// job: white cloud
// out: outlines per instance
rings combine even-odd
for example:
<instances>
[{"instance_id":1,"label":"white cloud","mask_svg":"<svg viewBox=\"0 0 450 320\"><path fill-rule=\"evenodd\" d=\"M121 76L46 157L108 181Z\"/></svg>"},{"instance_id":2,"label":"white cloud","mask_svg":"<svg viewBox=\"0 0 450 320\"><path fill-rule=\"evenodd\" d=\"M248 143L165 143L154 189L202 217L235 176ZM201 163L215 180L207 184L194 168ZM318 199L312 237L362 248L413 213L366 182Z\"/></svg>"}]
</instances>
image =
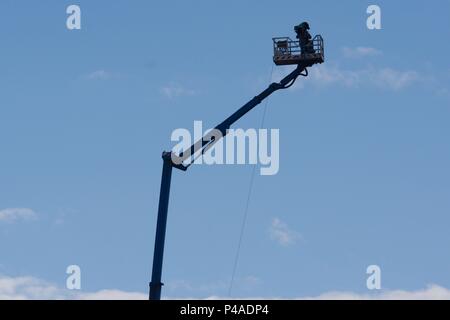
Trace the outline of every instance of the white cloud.
<instances>
[{"instance_id":1,"label":"white cloud","mask_svg":"<svg viewBox=\"0 0 450 320\"><path fill-rule=\"evenodd\" d=\"M170 99L176 98L182 96L193 96L197 94L198 93L194 90L186 88L180 84L172 83L161 88L160 91L164 96Z\"/></svg>"},{"instance_id":2,"label":"white cloud","mask_svg":"<svg viewBox=\"0 0 450 320\"><path fill-rule=\"evenodd\" d=\"M316 86L321 86L338 85L343 86L349 88L355 88L359 86L362 82L364 78L364 72L360 70L343 70L336 66L328 67L330 66L321 65L314 68L311 68L309 77L306 79L306 83L310 82L312 84Z\"/></svg>"},{"instance_id":3,"label":"white cloud","mask_svg":"<svg viewBox=\"0 0 450 320\"><path fill-rule=\"evenodd\" d=\"M118 290L102 290L97 292L80 294L74 297L77 299L84 300L148 300L148 293L133 292L129 292Z\"/></svg>"},{"instance_id":4,"label":"white cloud","mask_svg":"<svg viewBox=\"0 0 450 320\"><path fill-rule=\"evenodd\" d=\"M331 86L338 86L350 89L360 88L361 86L374 87L385 90L398 91L409 87L419 82L430 82L430 79L419 76L418 72L411 70L398 70L387 67L383 68L367 67L360 69L344 69L337 64L329 63L314 66L308 69L309 73L308 77L304 78L300 77L292 87L291 90L300 90L309 87L321 88ZM275 69L272 75L272 81L278 82L296 68L291 66L286 66Z\"/></svg>"},{"instance_id":5,"label":"white cloud","mask_svg":"<svg viewBox=\"0 0 450 320\"><path fill-rule=\"evenodd\" d=\"M87 79L92 80L109 80L109 79L113 78L112 72L111 74L110 72L103 70L97 70L87 75Z\"/></svg>"},{"instance_id":6,"label":"white cloud","mask_svg":"<svg viewBox=\"0 0 450 320\"><path fill-rule=\"evenodd\" d=\"M231 278L226 280L219 280L207 283L194 283L184 280L173 280L168 282L165 286L166 289L169 294L174 292L186 294L195 295L206 296L211 295L215 292L220 292L227 291L230 286L230 282ZM248 275L243 277L235 278L233 284L233 288L243 290L250 290L262 284L263 282L261 279L253 275Z\"/></svg>"},{"instance_id":7,"label":"white cloud","mask_svg":"<svg viewBox=\"0 0 450 320\"><path fill-rule=\"evenodd\" d=\"M436 285L430 285L423 289L414 291L396 290L391 290L381 291L380 293L368 294L361 294L350 292L328 292L315 297L305 298L303 299L324 300L450 300L450 290L446 288Z\"/></svg>"},{"instance_id":8,"label":"white cloud","mask_svg":"<svg viewBox=\"0 0 450 320\"><path fill-rule=\"evenodd\" d=\"M354 48L346 47L342 47L342 52L344 56L344 57L353 59L358 58L374 56L378 56L382 54L383 53L379 50L371 47L360 47L362 46Z\"/></svg>"},{"instance_id":9,"label":"white cloud","mask_svg":"<svg viewBox=\"0 0 450 320\"><path fill-rule=\"evenodd\" d=\"M275 217L272 221L270 229L269 228L270 234L272 239L276 241L281 245L286 246L293 244L299 239L300 239L300 234L290 229L286 223Z\"/></svg>"},{"instance_id":10,"label":"white cloud","mask_svg":"<svg viewBox=\"0 0 450 320\"><path fill-rule=\"evenodd\" d=\"M72 291L60 288L54 284L32 277L10 277L0 276L0 300L61 300L65 299L78 300L144 300L148 299L148 294L140 292L130 292L119 290L104 290L93 292ZM450 290L444 287L437 285L430 285L425 288L413 291L399 290L383 290L380 292L365 294L350 292L331 291L317 296L307 297L246 297L238 299L259 300L296 299L297 300L450 300ZM211 300L229 299L229 297L212 296L205 298Z\"/></svg>"},{"instance_id":11,"label":"white cloud","mask_svg":"<svg viewBox=\"0 0 450 320\"><path fill-rule=\"evenodd\" d=\"M376 293L365 294L352 292L338 291L330 291L317 296L307 297L297 297L291 298L287 297L254 297L234 298L232 299L255 300L278 300L282 299L299 300L450 300L450 290L438 285L430 285L425 288L413 291L399 290L386 290ZM229 297L211 296L205 299L208 300L225 300Z\"/></svg>"},{"instance_id":12,"label":"white cloud","mask_svg":"<svg viewBox=\"0 0 450 320\"><path fill-rule=\"evenodd\" d=\"M15 222L21 220L25 221L29 221L37 219L37 215L32 209L26 208L8 208L6 209L0 210L0 222L8 222L10 223Z\"/></svg>"},{"instance_id":13,"label":"white cloud","mask_svg":"<svg viewBox=\"0 0 450 320\"><path fill-rule=\"evenodd\" d=\"M169 292L187 292L192 294L196 294L207 295L214 293L212 292L222 291L227 289L229 285L229 281L218 280L218 281L207 283L198 283L194 284L188 281L184 280L174 280L167 283L166 287Z\"/></svg>"},{"instance_id":14,"label":"white cloud","mask_svg":"<svg viewBox=\"0 0 450 320\"><path fill-rule=\"evenodd\" d=\"M385 68L377 69L372 67L368 67L364 69L349 70L341 68L337 65L330 65L320 65L309 69L309 76L305 79L299 79L293 87L293 89L302 89L311 86L319 88L329 86L339 86L347 88L358 88L363 86L374 87L387 90L398 91L407 88L420 81L419 73L409 70L405 71L397 70L390 68ZM274 81L278 81L283 76L289 72L288 68L282 71L278 71Z\"/></svg>"},{"instance_id":15,"label":"white cloud","mask_svg":"<svg viewBox=\"0 0 450 320\"><path fill-rule=\"evenodd\" d=\"M309 86L311 86L319 88L329 86L336 85L348 88L356 88L363 82L364 70L345 70L334 64L330 65L318 65L308 69L309 74L307 78L300 77L291 88L291 90L296 90L303 89ZM275 70L272 77L272 81L279 82L284 77L291 72L294 68L287 66L280 67Z\"/></svg>"},{"instance_id":16,"label":"white cloud","mask_svg":"<svg viewBox=\"0 0 450 320\"><path fill-rule=\"evenodd\" d=\"M148 294L136 292L129 292L118 290L103 290L95 292L72 291L67 289L64 289L46 281L32 277L10 277L0 276L0 300L120 300L144 300L148 299Z\"/></svg>"},{"instance_id":17,"label":"white cloud","mask_svg":"<svg viewBox=\"0 0 450 320\"><path fill-rule=\"evenodd\" d=\"M384 68L372 74L372 81L377 84L390 88L396 91L404 88L409 86L415 82L419 80L419 76L417 72L413 71L400 71L389 68Z\"/></svg>"},{"instance_id":18,"label":"white cloud","mask_svg":"<svg viewBox=\"0 0 450 320\"><path fill-rule=\"evenodd\" d=\"M53 285L42 280L31 277L4 277L0 276L0 300L17 300L50 299L59 300L68 297L60 289Z\"/></svg>"}]
</instances>

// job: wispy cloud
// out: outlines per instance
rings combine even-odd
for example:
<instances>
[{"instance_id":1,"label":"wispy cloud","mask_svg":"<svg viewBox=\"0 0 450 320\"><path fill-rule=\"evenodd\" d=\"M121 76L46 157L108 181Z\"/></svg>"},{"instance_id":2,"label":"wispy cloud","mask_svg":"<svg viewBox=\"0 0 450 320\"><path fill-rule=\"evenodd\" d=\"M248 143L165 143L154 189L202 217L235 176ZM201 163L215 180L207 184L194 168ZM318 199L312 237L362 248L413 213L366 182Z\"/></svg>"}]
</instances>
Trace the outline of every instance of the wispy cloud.
<instances>
[{"instance_id":1,"label":"wispy cloud","mask_svg":"<svg viewBox=\"0 0 450 320\"><path fill-rule=\"evenodd\" d=\"M316 86L325 86L336 85L343 86L349 88L354 88L360 86L364 78L365 71L359 70L348 70L342 69L335 65L331 67L322 65L310 69L310 75L303 84L307 83Z\"/></svg>"},{"instance_id":2,"label":"wispy cloud","mask_svg":"<svg viewBox=\"0 0 450 320\"><path fill-rule=\"evenodd\" d=\"M197 94L195 90L187 88L179 84L175 83L171 83L167 85L166 85L161 88L160 89L161 94L163 94L166 98L173 99L182 96L193 96Z\"/></svg>"},{"instance_id":3,"label":"wispy cloud","mask_svg":"<svg viewBox=\"0 0 450 320\"><path fill-rule=\"evenodd\" d=\"M47 299L63 299L66 297L58 287L42 280L31 277L4 277L0 276L0 300L18 300Z\"/></svg>"},{"instance_id":4,"label":"wispy cloud","mask_svg":"<svg viewBox=\"0 0 450 320\"><path fill-rule=\"evenodd\" d=\"M103 81L112 79L114 76L112 73L105 70L96 70L87 75L86 78L90 80L103 80Z\"/></svg>"},{"instance_id":5,"label":"wispy cloud","mask_svg":"<svg viewBox=\"0 0 450 320\"><path fill-rule=\"evenodd\" d=\"M0 300L74 300L144 300L148 299L148 294L143 292L132 292L114 289L91 292L75 291L64 289L46 281L33 277L12 277L0 276ZM306 300L450 300L450 290L444 287L434 284L422 289L410 291L402 290L383 290L379 292L371 293L359 293L348 291L332 291L326 292L317 296L295 297L239 297L239 299L260 300L275 300L279 299ZM205 298L210 300L231 299L228 297L224 297L212 295ZM172 299L180 299L176 297L169 297Z\"/></svg>"},{"instance_id":6,"label":"wispy cloud","mask_svg":"<svg viewBox=\"0 0 450 320\"><path fill-rule=\"evenodd\" d=\"M411 85L419 80L419 74L415 71L400 71L389 68L384 68L372 74L371 80L375 83L381 86L387 87L397 91L407 87Z\"/></svg>"},{"instance_id":7,"label":"wispy cloud","mask_svg":"<svg viewBox=\"0 0 450 320\"><path fill-rule=\"evenodd\" d=\"M305 297L249 297L237 298L235 299L254 300L277 300L281 299L300 300L450 300L450 290L444 287L437 285L430 285L423 289L410 291L402 290L384 290L380 292L368 293L367 294L348 291L334 291L326 292L317 296ZM230 299L226 297L211 296L206 299L213 300L219 300Z\"/></svg>"},{"instance_id":8,"label":"wispy cloud","mask_svg":"<svg viewBox=\"0 0 450 320\"><path fill-rule=\"evenodd\" d=\"M130 292L119 290L100 290L100 291L89 293L82 293L75 296L76 299L83 300L148 300L148 293L134 292Z\"/></svg>"},{"instance_id":9,"label":"wispy cloud","mask_svg":"<svg viewBox=\"0 0 450 320\"><path fill-rule=\"evenodd\" d=\"M172 280L167 283L167 289L171 292L185 292L193 294L200 294L205 295L211 294L214 292L223 291L227 289L229 285L229 281L218 280L214 282L208 283L198 283L194 284L189 281L185 280Z\"/></svg>"},{"instance_id":10,"label":"wispy cloud","mask_svg":"<svg viewBox=\"0 0 450 320\"><path fill-rule=\"evenodd\" d=\"M212 282L206 283L193 283L189 281L185 280L172 280L167 283L166 288L169 294L174 292L178 293L182 292L191 295L195 295L206 296L214 294L218 292L223 292L228 291L230 284L230 279L225 280L217 280ZM261 285L263 282L261 279L253 275L247 275L247 276L236 278L234 282L233 288L243 290L251 290Z\"/></svg>"},{"instance_id":11,"label":"wispy cloud","mask_svg":"<svg viewBox=\"0 0 450 320\"><path fill-rule=\"evenodd\" d=\"M389 67L377 68L370 66L358 69L350 69L342 68L339 64L333 63L318 65L308 69L309 73L308 77L304 78L298 79L291 90L299 90L311 87L321 88L335 86L350 89L357 89L362 87L377 88L381 90L396 91L404 90L418 83L429 83L432 79L423 76L419 76L419 72L412 70L401 70ZM272 76L272 81L279 81L295 68L286 66L275 69Z\"/></svg>"},{"instance_id":12,"label":"wispy cloud","mask_svg":"<svg viewBox=\"0 0 450 320\"><path fill-rule=\"evenodd\" d=\"M337 291L333 292L328 292L315 297L308 297L302 299L321 300L450 300L450 290L438 285L430 285L423 289L414 291L398 290L384 290L378 293L368 294L363 294L351 292L341 292Z\"/></svg>"},{"instance_id":13,"label":"wispy cloud","mask_svg":"<svg viewBox=\"0 0 450 320\"><path fill-rule=\"evenodd\" d=\"M335 85L344 86L350 88L357 88L363 86L373 86L389 90L398 91L406 88L416 83L419 79L418 72L409 70L404 71L388 68L383 68L379 69L371 67L365 69L353 70L348 70L342 69L335 65L331 67L321 65L311 70L311 76L309 81L318 86Z\"/></svg>"},{"instance_id":14,"label":"wispy cloud","mask_svg":"<svg viewBox=\"0 0 450 320\"><path fill-rule=\"evenodd\" d=\"M425 78L419 77L419 73L413 70L399 70L387 67L381 68L368 67L361 69L345 69L336 64L330 64L328 65L320 65L309 69L309 76L304 79L299 79L292 88L295 90L303 89L309 86L320 88L334 86L343 87L349 89L354 89L362 87L373 87L385 90L398 91L408 88L421 81L426 81ZM284 76L290 72L291 68L285 67L276 71L273 77L273 81L278 81Z\"/></svg>"},{"instance_id":15,"label":"wispy cloud","mask_svg":"<svg viewBox=\"0 0 450 320\"><path fill-rule=\"evenodd\" d=\"M269 229L271 238L277 242L281 245L286 246L294 244L296 241L300 239L300 234L295 231L291 230L286 223L277 218L274 218Z\"/></svg>"},{"instance_id":16,"label":"wispy cloud","mask_svg":"<svg viewBox=\"0 0 450 320\"><path fill-rule=\"evenodd\" d=\"M136 292L130 292L119 290L103 290L92 292L73 291L59 287L56 285L34 277L10 277L0 276L0 300L65 300L67 299L74 300L143 300L148 299L148 294Z\"/></svg>"},{"instance_id":17,"label":"wispy cloud","mask_svg":"<svg viewBox=\"0 0 450 320\"><path fill-rule=\"evenodd\" d=\"M344 57L354 59L366 57L377 56L382 55L382 51L379 50L375 48L369 47L364 47L361 46L353 48L347 47L343 47L341 50L344 56Z\"/></svg>"},{"instance_id":18,"label":"wispy cloud","mask_svg":"<svg viewBox=\"0 0 450 320\"><path fill-rule=\"evenodd\" d=\"M37 219L37 213L32 210L33 209L25 208L9 208L1 210L0 211L0 222L7 222L11 223L19 221L29 221Z\"/></svg>"},{"instance_id":19,"label":"wispy cloud","mask_svg":"<svg viewBox=\"0 0 450 320\"><path fill-rule=\"evenodd\" d=\"M318 65L308 69L309 73L308 78L299 78L291 88L291 90L296 90L303 89L308 86L318 87L319 88L335 85L350 88L354 88L359 86L361 82L361 71L355 70L345 70L336 65ZM285 76L293 70L293 68L288 66L280 67L275 70L272 77L272 81L278 82Z\"/></svg>"}]
</instances>

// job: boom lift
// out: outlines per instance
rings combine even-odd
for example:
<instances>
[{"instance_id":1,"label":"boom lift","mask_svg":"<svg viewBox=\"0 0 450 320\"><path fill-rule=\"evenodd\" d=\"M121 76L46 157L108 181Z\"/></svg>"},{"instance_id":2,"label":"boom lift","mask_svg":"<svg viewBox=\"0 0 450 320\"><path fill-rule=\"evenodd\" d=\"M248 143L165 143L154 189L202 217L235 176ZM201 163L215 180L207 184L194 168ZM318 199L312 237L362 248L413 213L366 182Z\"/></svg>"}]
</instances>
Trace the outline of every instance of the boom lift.
<instances>
[{"instance_id":1,"label":"boom lift","mask_svg":"<svg viewBox=\"0 0 450 320\"><path fill-rule=\"evenodd\" d=\"M267 88L244 105L234 113L218 125L211 132L218 130L222 135L220 136L224 138L232 125L274 92L283 89L291 87L299 76L308 76L308 72L307 68L319 63L324 63L324 46L322 37L318 35L313 38L312 42L313 52L301 53L299 42L286 37L280 38L273 38L274 50L273 62L277 65L297 65L296 69L294 70L279 82L271 83ZM178 155L172 152L163 152L162 156L163 162L162 176L157 221L154 252L152 275L150 286L150 292L149 296L150 300L160 300L163 283L161 281L165 238L172 170L174 168L184 171L186 171L193 162L196 155L201 155L214 144L219 140L207 133L203 138L196 142L189 148Z\"/></svg>"}]
</instances>

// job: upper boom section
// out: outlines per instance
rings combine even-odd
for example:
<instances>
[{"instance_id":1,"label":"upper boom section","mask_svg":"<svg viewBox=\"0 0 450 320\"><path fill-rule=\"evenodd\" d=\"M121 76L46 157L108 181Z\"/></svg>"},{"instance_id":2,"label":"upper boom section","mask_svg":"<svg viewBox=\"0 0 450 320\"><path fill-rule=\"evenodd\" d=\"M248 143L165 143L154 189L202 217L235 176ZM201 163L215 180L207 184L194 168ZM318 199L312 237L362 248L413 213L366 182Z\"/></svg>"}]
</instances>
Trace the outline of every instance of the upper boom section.
<instances>
[{"instance_id":1,"label":"upper boom section","mask_svg":"<svg viewBox=\"0 0 450 320\"><path fill-rule=\"evenodd\" d=\"M233 124L258 105L265 99L273 93L281 89L286 89L293 85L296 79L300 76L307 76L308 73L306 68L312 65L311 63L302 63L297 66L298 67L285 77L279 82L272 83L263 91L258 95L253 98L217 126L209 133L196 142L189 148L178 155L170 153L172 159L173 167L184 171L192 164L198 153L202 154L215 143L218 142L214 135L214 132L220 132L222 137L226 136L232 124ZM189 159L191 159L189 163L185 165L184 162ZM165 153L167 158L169 153Z\"/></svg>"},{"instance_id":2,"label":"upper boom section","mask_svg":"<svg viewBox=\"0 0 450 320\"><path fill-rule=\"evenodd\" d=\"M213 132L215 131L221 133L221 138L227 135L228 131L232 125L274 92L281 89L286 89L293 85L296 79L300 76L308 76L307 68L319 63L324 63L324 45L322 36L316 35L313 39L309 32L309 24L304 22L294 28L298 41L294 41L287 37L277 38L273 38L274 50L274 55L273 60L276 65L297 65L297 68L285 77L279 83L275 82L269 85L266 89L249 101L230 116L218 125L208 134L178 155L171 152L167 152L163 154L164 159L171 157L172 166L178 169L185 171L195 160L196 156L200 156L214 144L217 140Z\"/></svg>"}]
</instances>

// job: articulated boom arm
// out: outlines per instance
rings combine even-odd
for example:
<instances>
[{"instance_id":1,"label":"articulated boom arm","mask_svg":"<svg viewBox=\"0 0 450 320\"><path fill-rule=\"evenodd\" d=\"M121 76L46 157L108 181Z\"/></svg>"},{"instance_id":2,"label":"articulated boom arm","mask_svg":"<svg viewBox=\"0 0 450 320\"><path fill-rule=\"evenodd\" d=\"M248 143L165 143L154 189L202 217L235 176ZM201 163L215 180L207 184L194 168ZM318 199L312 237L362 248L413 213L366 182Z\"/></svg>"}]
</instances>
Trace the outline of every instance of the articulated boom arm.
<instances>
[{"instance_id":1,"label":"articulated boom arm","mask_svg":"<svg viewBox=\"0 0 450 320\"><path fill-rule=\"evenodd\" d=\"M150 292L149 296L150 300L159 300L161 297L161 289L163 285L161 281L163 259L168 207L172 172L172 168L176 168L185 171L195 161L194 157L198 153L202 154L216 142L220 139L215 138L214 134L206 134L203 138L195 143L189 148L178 155L171 152L163 152L163 168L160 193L155 241L152 275L152 279L150 285ZM297 68L278 83L273 83L266 89L247 103L216 127L216 128L210 132L219 131L222 137L226 136L228 130L232 125L274 92L281 89L286 89L293 85L296 79L300 76L307 76L308 73L306 68L312 66L315 62L303 62L298 65ZM188 159L190 160L188 164L182 164Z\"/></svg>"},{"instance_id":2,"label":"articulated boom arm","mask_svg":"<svg viewBox=\"0 0 450 320\"><path fill-rule=\"evenodd\" d=\"M219 131L222 137L226 136L228 129L237 121L277 90L286 89L293 85L296 79L300 76L306 76L309 74L306 68L310 65L298 65L297 68L284 78L278 83L273 83L266 89L247 103L225 120L214 128L211 133L207 134L189 148L178 155L170 153L165 153L167 157L170 155L172 159L173 167L185 171L194 162L194 158L197 153L201 151L200 155L202 154L218 141L213 134L214 131ZM189 159L191 159L187 165L182 164Z\"/></svg>"}]
</instances>

